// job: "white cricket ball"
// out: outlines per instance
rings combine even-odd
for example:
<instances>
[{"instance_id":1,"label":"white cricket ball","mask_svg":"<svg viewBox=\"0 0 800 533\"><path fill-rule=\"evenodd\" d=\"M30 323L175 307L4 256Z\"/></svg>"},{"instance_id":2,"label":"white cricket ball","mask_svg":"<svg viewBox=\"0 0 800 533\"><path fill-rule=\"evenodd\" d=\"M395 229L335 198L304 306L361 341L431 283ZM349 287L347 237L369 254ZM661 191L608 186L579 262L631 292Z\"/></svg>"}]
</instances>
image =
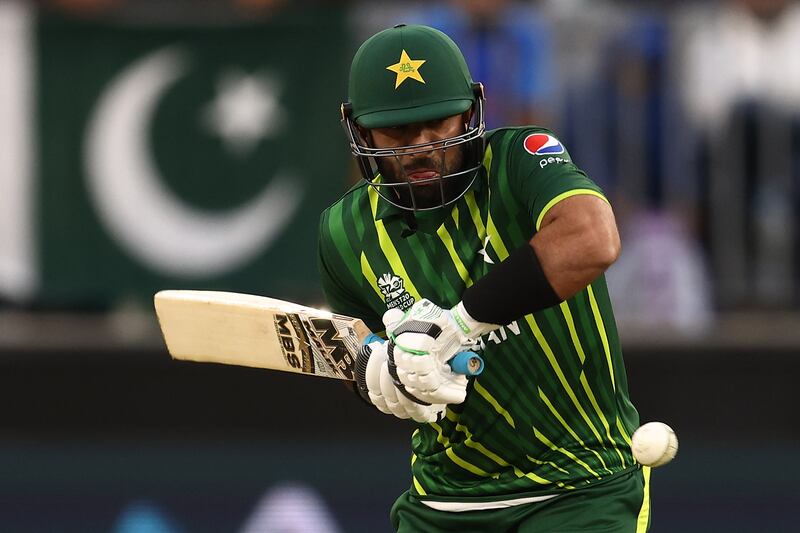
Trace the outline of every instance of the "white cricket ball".
<instances>
[{"instance_id":1,"label":"white cricket ball","mask_svg":"<svg viewBox=\"0 0 800 533\"><path fill-rule=\"evenodd\" d=\"M659 467L671 461L675 456L678 450L678 441L675 433L671 427L661 422L649 422L638 428L632 436L632 451L636 460L643 465L651 467Z\"/></svg>"}]
</instances>

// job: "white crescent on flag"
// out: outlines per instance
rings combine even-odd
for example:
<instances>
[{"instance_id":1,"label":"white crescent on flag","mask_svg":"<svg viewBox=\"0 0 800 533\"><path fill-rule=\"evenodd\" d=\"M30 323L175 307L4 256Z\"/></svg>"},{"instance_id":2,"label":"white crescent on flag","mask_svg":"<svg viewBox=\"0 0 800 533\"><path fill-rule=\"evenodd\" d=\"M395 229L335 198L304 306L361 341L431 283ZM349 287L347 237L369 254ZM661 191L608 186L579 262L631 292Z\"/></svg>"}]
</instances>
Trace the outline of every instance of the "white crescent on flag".
<instances>
[{"instance_id":1,"label":"white crescent on flag","mask_svg":"<svg viewBox=\"0 0 800 533\"><path fill-rule=\"evenodd\" d=\"M99 217L106 229L127 252L158 273L183 277L200 278L223 274L240 266L267 249L293 217L304 192L296 176L279 171L261 193L237 208L224 211L202 209L189 205L166 187L153 159L149 141L151 121L162 94L188 71L189 63L187 56L174 46L158 50L135 62L112 80L100 99L90 119L85 146L85 155L89 194Z\"/></svg>"}]
</instances>

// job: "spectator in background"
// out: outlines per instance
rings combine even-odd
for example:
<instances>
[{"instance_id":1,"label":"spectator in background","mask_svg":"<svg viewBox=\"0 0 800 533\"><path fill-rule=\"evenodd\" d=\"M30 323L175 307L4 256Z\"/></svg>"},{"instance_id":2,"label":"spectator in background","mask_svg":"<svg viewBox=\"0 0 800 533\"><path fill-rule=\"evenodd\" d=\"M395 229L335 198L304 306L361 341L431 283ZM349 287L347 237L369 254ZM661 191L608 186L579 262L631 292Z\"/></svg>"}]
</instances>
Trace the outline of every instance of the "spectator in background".
<instances>
[{"instance_id":1,"label":"spectator in background","mask_svg":"<svg viewBox=\"0 0 800 533\"><path fill-rule=\"evenodd\" d=\"M614 289L616 314L619 327L630 339L640 333L652 338L654 331L666 335L696 335L704 333L711 322L710 294L703 256L687 217L691 185L682 167L678 163L682 144L674 142L677 105L669 74L669 24L664 12L629 7L624 9L609 3L558 5L556 0L550 7L562 40L557 48L566 55L558 63L569 67L560 92L562 107L561 125L573 156L612 197L624 244L624 253L608 272L608 285Z\"/></svg>"},{"instance_id":2,"label":"spectator in background","mask_svg":"<svg viewBox=\"0 0 800 533\"><path fill-rule=\"evenodd\" d=\"M800 109L800 4L792 0L726 0L703 18L695 18L696 24L687 36L684 64L684 95L688 111L700 128L719 128L737 105L753 100L796 114Z\"/></svg>"},{"instance_id":3,"label":"spectator in background","mask_svg":"<svg viewBox=\"0 0 800 533\"><path fill-rule=\"evenodd\" d=\"M523 4L506 0L450 0L406 12L403 20L398 20L392 23L406 22L431 26L451 36L463 52L475 78L483 81L486 88L487 128L528 124L549 125L551 121L552 101L556 65L553 59L552 34L538 12L530 3Z\"/></svg>"},{"instance_id":4,"label":"spectator in background","mask_svg":"<svg viewBox=\"0 0 800 533\"><path fill-rule=\"evenodd\" d=\"M785 307L798 304L798 222L800 126L800 4L791 0L728 0L699 9L689 8L682 26L680 65L683 101L695 134L701 187L704 237L710 249L718 302L724 307L760 306Z\"/></svg>"},{"instance_id":5,"label":"spectator in background","mask_svg":"<svg viewBox=\"0 0 800 533\"><path fill-rule=\"evenodd\" d=\"M604 166L618 210L626 251L608 275L610 286L617 288L618 321L628 334L643 333L651 337L654 330L665 335L698 335L704 333L711 323L710 291L703 256L687 216L692 187L674 161L679 160L681 145L672 141L672 132L679 131L676 122L676 104L669 77L669 27L665 15L644 11L628 11L628 24L609 39L599 86L594 99L601 102L605 115L603 134L597 142L605 153Z\"/></svg>"}]
</instances>

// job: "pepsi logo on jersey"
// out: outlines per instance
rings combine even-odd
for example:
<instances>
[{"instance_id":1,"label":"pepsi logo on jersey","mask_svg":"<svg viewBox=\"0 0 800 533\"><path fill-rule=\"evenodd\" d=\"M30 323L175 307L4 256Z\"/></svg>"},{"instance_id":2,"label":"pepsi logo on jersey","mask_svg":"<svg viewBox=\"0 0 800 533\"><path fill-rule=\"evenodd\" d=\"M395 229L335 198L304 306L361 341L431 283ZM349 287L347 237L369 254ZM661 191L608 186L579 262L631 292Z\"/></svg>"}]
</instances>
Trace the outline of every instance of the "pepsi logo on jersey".
<instances>
[{"instance_id":1,"label":"pepsi logo on jersey","mask_svg":"<svg viewBox=\"0 0 800 533\"><path fill-rule=\"evenodd\" d=\"M537 133L528 135L524 141L524 147L526 151L533 155L553 155L565 153L564 147L559 140L552 136L547 134L541 134Z\"/></svg>"}]
</instances>

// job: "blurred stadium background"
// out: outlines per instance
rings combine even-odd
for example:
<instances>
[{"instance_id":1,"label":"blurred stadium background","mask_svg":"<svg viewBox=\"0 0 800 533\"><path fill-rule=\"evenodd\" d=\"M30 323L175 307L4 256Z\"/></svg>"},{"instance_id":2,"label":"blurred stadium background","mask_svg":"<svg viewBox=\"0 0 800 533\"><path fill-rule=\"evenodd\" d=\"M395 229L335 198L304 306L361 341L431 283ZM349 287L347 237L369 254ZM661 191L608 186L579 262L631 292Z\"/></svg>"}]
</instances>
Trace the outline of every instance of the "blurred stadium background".
<instances>
[{"instance_id":1,"label":"blurred stadium background","mask_svg":"<svg viewBox=\"0 0 800 533\"><path fill-rule=\"evenodd\" d=\"M149 302L154 291L164 288L206 288L266 294L311 304L321 303L315 254L317 216L355 179L337 119L350 57L365 36L399 22L425 22L449 32L467 54L475 78L487 86L490 126L538 123L556 131L581 165L612 197L623 235L624 256L609 274L628 367L631 392L643 420L663 420L676 428L682 443L677 461L653 474L653 532L797 532L800 428L800 217L800 4L790 0L648 1L577 0L412 2L241 0L0 0L0 518L2 531L219 532L387 532L390 502L407 486L410 426L366 410L340 384L238 368L172 363L162 346Z\"/></svg>"}]
</instances>

